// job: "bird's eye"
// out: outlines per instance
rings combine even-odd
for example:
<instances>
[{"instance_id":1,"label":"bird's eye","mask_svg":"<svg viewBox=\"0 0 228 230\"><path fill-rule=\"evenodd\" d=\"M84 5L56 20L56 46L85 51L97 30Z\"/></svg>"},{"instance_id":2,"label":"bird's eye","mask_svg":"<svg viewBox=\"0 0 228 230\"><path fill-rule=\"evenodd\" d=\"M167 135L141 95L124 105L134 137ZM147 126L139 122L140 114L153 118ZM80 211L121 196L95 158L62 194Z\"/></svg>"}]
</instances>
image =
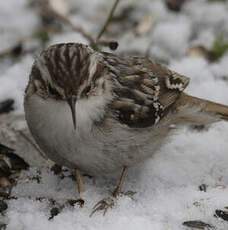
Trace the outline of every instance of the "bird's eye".
<instances>
[{"instance_id":1,"label":"bird's eye","mask_svg":"<svg viewBox=\"0 0 228 230\"><path fill-rule=\"evenodd\" d=\"M59 95L58 91L49 84L48 87L48 92L53 95L55 96L59 96Z\"/></svg>"},{"instance_id":2,"label":"bird's eye","mask_svg":"<svg viewBox=\"0 0 228 230\"><path fill-rule=\"evenodd\" d=\"M88 85L88 87L87 85L83 91L83 95L87 96L89 93L91 89L91 85Z\"/></svg>"}]
</instances>

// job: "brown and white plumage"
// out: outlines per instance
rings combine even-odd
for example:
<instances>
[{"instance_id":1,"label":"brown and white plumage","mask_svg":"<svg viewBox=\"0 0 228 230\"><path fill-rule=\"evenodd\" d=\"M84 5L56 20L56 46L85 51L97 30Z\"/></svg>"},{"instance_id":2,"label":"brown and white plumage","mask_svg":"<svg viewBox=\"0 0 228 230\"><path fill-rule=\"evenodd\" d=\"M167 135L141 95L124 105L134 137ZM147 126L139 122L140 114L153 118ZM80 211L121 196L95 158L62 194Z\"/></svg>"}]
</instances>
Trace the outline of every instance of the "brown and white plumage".
<instances>
[{"instance_id":1,"label":"brown and white plumage","mask_svg":"<svg viewBox=\"0 0 228 230\"><path fill-rule=\"evenodd\" d=\"M33 65L25 97L25 113L30 130L41 149L53 160L59 164L73 168L77 168L90 174L102 174L111 173L125 166L131 166L150 157L162 144L170 132L170 125L175 125L188 123L193 124L206 124L228 117L228 107L218 104L186 95L183 91L187 86L189 82L188 78L166 68L146 58L136 57L121 57L113 54L102 52L97 52L85 45L73 43L55 45L42 52Z\"/></svg>"}]
</instances>

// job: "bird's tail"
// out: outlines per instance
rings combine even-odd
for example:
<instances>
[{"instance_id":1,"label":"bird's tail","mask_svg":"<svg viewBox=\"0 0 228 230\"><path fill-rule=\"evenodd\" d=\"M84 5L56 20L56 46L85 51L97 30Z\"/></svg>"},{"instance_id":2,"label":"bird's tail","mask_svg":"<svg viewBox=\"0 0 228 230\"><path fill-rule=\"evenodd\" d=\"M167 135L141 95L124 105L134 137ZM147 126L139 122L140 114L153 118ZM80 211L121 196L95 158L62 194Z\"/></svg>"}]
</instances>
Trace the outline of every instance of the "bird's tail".
<instances>
[{"instance_id":1,"label":"bird's tail","mask_svg":"<svg viewBox=\"0 0 228 230\"><path fill-rule=\"evenodd\" d=\"M187 122L191 124L208 124L221 120L227 120L228 122L228 106L217 103L203 99L191 96L184 93L182 93L179 98L176 102L175 107L175 109L178 115L177 114L178 123L185 123Z\"/></svg>"}]
</instances>

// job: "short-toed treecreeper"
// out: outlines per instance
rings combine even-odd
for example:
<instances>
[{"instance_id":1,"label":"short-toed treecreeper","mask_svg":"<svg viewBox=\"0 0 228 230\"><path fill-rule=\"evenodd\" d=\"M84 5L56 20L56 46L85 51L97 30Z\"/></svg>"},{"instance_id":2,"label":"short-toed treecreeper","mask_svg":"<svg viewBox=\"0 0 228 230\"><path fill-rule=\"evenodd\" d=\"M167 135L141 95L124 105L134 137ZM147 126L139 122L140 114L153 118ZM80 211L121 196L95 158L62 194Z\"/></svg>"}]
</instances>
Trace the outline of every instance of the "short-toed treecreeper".
<instances>
[{"instance_id":1,"label":"short-toed treecreeper","mask_svg":"<svg viewBox=\"0 0 228 230\"><path fill-rule=\"evenodd\" d=\"M24 104L26 119L30 130L36 142L46 155L56 163L76 170L79 194L82 189L82 179L79 172L81 171L90 175L110 174L119 171L120 177L113 193L114 198L120 193L127 168L145 160L151 157L162 145L166 139L172 132L171 125L176 126L186 124L209 124L224 119L228 119L228 110L227 106L190 96L182 92L189 84L189 78L170 70L144 57L119 56L109 53L96 51L86 45L74 43L67 43L54 45L46 49L38 56L33 64L28 85L25 94ZM112 199L105 199L95 206L95 210L106 209L112 205Z\"/></svg>"}]
</instances>

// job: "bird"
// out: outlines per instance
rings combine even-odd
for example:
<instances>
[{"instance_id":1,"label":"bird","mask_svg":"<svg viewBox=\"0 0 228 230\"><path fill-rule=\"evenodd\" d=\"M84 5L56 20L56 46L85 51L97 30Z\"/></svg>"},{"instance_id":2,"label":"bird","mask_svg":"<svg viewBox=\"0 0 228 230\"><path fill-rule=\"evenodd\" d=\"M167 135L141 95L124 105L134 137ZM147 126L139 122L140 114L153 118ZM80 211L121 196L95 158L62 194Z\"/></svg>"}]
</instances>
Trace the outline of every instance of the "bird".
<instances>
[{"instance_id":1,"label":"bird","mask_svg":"<svg viewBox=\"0 0 228 230\"><path fill-rule=\"evenodd\" d=\"M102 210L106 212L108 208L112 207L115 200L121 192L128 168L153 156L161 147L172 133L173 126L192 125L206 125L223 120L228 120L228 106L185 94L184 89L188 86L190 79L146 57L125 56L96 50L87 45L76 43L59 43L51 46L42 51L36 58L32 67L27 87L25 91L24 102L25 117L30 131L37 144L47 157L57 164L74 170L76 178L79 199L83 205L82 193L84 192L82 173L94 176L107 175L120 175L117 179L117 185L111 195L98 202L93 208L93 212Z\"/></svg>"}]
</instances>

